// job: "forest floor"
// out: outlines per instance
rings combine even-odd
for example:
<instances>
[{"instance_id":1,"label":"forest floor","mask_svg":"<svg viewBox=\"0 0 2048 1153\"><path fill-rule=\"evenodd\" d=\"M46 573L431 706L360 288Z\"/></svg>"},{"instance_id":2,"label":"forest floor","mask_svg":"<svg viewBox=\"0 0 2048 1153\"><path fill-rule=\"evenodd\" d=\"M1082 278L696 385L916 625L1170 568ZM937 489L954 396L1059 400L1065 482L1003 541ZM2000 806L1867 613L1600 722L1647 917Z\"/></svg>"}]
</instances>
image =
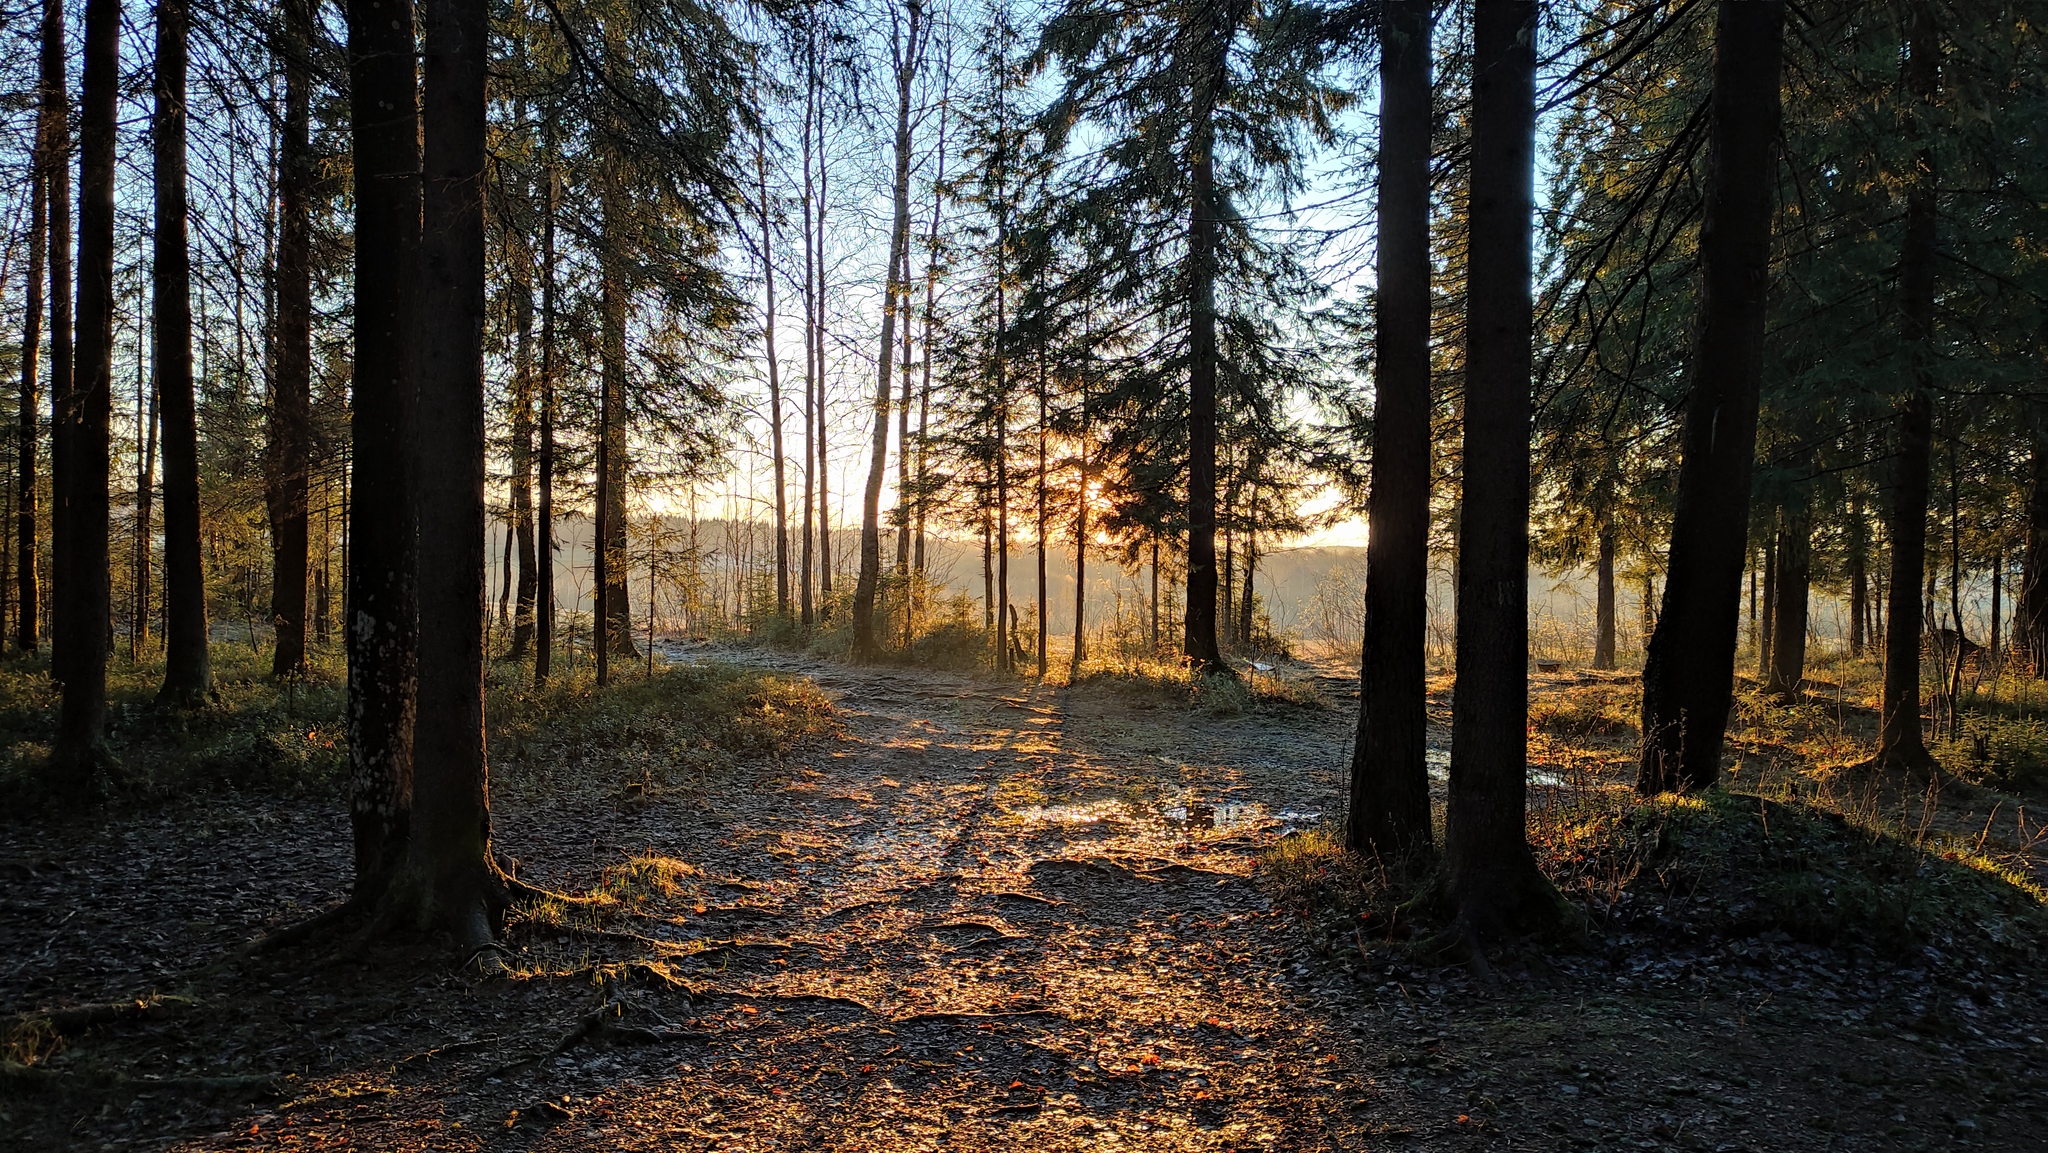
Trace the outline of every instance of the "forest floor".
<instances>
[{"instance_id":1,"label":"forest floor","mask_svg":"<svg viewBox=\"0 0 2048 1153\"><path fill-rule=\"evenodd\" d=\"M1321 836L1342 805L1356 683L1338 666L1280 669L1285 684L1218 707L1130 678L1066 686L902 668L856 668L773 651L694 648L671 655L815 681L833 701L832 721L777 756L712 755L662 741L662 719L617 715L613 740L549 741L545 720L494 748L495 837L531 882L598 901L534 909L509 927L509 975L465 976L442 945L316 940L232 961L235 945L339 899L348 874L347 822L331 794L228 791L68 820L1 818L0 1012L145 999L129 1019L48 1036L17 1018L0 1095L0 1147L30 1149L1317 1149L2048 1149L2048 985L2040 951L2037 840L2015 797L1853 780L1756 722L1738 732L1736 789L1772 793L1655 825L1656 846L1705 823L1852 829L1801 815L1800 796L1902 815L1881 831L1804 841L1794 871L1693 886L1692 894L1756 888L1778 919L1707 928L1679 918L1684 894L1620 915L1664 870L1653 852L1617 876L1610 857L1570 853L1573 833L1623 810L1629 735L1611 720L1625 679L1537 678L1531 807L1563 886L1590 913L1585 936L1496 966L1492 979L1425 963L1379 919L1303 897L1280 862ZM1905 876L2001 888L1961 927L1900 911L1897 941L1799 932L1786 885L1815 879L1820 920L1851 900L1834 867L1917 821ZM1927 830L1938 823L2006 864L1972 869Z\"/></svg>"}]
</instances>

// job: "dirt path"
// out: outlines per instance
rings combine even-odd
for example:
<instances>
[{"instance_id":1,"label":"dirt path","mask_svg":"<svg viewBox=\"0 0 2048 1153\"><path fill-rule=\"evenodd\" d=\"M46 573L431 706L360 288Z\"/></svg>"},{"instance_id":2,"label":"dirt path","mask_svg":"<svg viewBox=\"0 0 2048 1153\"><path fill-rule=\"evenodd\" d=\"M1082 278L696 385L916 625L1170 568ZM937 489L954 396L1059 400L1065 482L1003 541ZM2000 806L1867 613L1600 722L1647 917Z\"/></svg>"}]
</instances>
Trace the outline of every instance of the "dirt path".
<instances>
[{"instance_id":1,"label":"dirt path","mask_svg":"<svg viewBox=\"0 0 2048 1153\"><path fill-rule=\"evenodd\" d=\"M628 858L668 859L688 867L642 868L639 912L598 934L524 931L511 965L535 978L465 984L434 953L272 957L200 980L187 1013L87 1036L73 1057L134 1079L286 1073L275 1094L244 1104L247 1086L131 1080L94 1099L18 1088L0 1100L0 1139L21 1147L139 1148L600 1149L1089 1149L1630 1148L1745 1149L2048 1148L2041 1006L1988 980L1980 1002L1813 950L1777 949L1768 962L1704 953L1565 958L1549 983L1481 993L1460 973L1414 972L1357 949L1318 947L1251 874L1260 849L1338 804L1351 709L1209 718L1102 690L1075 691L918 671L852 669L757 653L724 656L814 676L839 699L847 732L792 763L691 797L563 794L511 779L499 799L499 839L542 884L581 891ZM91 891L126 890L108 935L137 930L138 904L174 898L179 877L130 873L89 851ZM65 988L73 1001L149 991L162 950ZM224 877L260 862L251 838L220 837L206 861ZM14 982L8 1001L48 999Z\"/></svg>"}]
</instances>

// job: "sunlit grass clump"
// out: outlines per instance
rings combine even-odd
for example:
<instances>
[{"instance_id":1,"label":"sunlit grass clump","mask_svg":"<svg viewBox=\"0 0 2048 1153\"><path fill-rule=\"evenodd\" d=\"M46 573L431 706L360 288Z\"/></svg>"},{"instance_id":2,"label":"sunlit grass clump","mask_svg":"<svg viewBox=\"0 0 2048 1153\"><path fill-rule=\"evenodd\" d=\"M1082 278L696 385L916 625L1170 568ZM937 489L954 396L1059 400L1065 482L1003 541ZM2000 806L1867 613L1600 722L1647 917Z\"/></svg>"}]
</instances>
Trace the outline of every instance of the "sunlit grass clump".
<instances>
[{"instance_id":1,"label":"sunlit grass clump","mask_svg":"<svg viewBox=\"0 0 2048 1153\"><path fill-rule=\"evenodd\" d=\"M1148 655L1113 652L1085 659L1075 685L1103 687L1156 704L1181 707L1214 716L1234 716L1256 711L1292 708L1321 710L1333 707L1333 702L1312 677L1286 665L1264 673L1248 668L1235 677L1201 674L1185 662Z\"/></svg>"},{"instance_id":2,"label":"sunlit grass clump","mask_svg":"<svg viewBox=\"0 0 2048 1153\"><path fill-rule=\"evenodd\" d=\"M1580 738L1633 736L1637 730L1641 707L1641 688L1639 683L1583 686L1536 696L1529 705L1528 722L1532 728L1557 735Z\"/></svg>"},{"instance_id":3,"label":"sunlit grass clump","mask_svg":"<svg viewBox=\"0 0 2048 1153\"><path fill-rule=\"evenodd\" d=\"M1809 944L1858 948L1900 957L1927 945L1955 954L2019 953L2034 959L2048 938L2044 893L1973 846L1932 840L1881 822L1854 820L1824 806L1716 791L1701 795L1641 800L1623 793L1590 794L1579 803L1538 814L1530 837L1540 865L1565 894L1584 907L1595 926L1634 928L1686 939L1736 939L1776 936Z\"/></svg>"},{"instance_id":4,"label":"sunlit grass clump","mask_svg":"<svg viewBox=\"0 0 2048 1153\"><path fill-rule=\"evenodd\" d=\"M744 761L782 758L804 741L836 730L838 716L828 696L811 681L721 663L656 665L651 677L638 667L619 672L620 679L600 692L587 676L553 680L543 687L500 685L486 697L491 758L512 786L534 785L571 768L595 769L616 787L691 786L703 783L706 774Z\"/></svg>"},{"instance_id":5,"label":"sunlit grass clump","mask_svg":"<svg viewBox=\"0 0 2048 1153\"><path fill-rule=\"evenodd\" d=\"M1588 791L1563 804L1532 810L1529 838L1538 864L1562 895L1583 911L1590 944L1616 931L1687 947L1774 940L1858 950L1906 961L1930 946L1939 958L2011 964L2039 962L2048 946L2048 893L1978 843L1930 838L1882 821L1852 820L1825 806L1716 791L1694 796L1641 799L1620 790ZM1261 855L1259 869L1278 901L1306 918L1331 942L1425 940L1443 914L1437 875L1430 866L1405 876L1374 860L1344 851L1341 824L1328 824L1282 838Z\"/></svg>"}]
</instances>

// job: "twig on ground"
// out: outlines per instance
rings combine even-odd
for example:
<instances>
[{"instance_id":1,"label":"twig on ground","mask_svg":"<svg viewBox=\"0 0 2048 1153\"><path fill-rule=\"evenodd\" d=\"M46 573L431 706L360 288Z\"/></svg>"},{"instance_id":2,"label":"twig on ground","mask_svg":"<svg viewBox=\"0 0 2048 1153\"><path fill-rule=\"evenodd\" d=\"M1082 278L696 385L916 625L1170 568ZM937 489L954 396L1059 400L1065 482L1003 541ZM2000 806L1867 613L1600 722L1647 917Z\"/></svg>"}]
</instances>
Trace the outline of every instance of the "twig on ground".
<instances>
[{"instance_id":1,"label":"twig on ground","mask_svg":"<svg viewBox=\"0 0 2048 1153\"><path fill-rule=\"evenodd\" d=\"M1064 1020L1069 1019L1067 1013L1047 1008L1025 1010L983 1012L959 1011L919 1013L889 1019L888 1023L894 1025L1011 1019L1035 1017L1052 1017Z\"/></svg>"}]
</instances>

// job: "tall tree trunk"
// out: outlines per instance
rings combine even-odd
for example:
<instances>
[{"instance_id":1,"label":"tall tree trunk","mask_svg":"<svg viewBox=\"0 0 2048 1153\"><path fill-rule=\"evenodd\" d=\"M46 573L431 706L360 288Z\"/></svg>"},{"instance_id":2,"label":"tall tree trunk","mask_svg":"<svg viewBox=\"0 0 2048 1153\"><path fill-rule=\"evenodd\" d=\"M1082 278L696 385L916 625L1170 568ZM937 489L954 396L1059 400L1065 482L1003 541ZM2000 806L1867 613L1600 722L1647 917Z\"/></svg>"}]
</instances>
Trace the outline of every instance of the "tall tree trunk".
<instances>
[{"instance_id":1,"label":"tall tree trunk","mask_svg":"<svg viewBox=\"0 0 2048 1153\"><path fill-rule=\"evenodd\" d=\"M138 411L137 416L143 430L138 456L134 553L133 562L133 610L129 631L129 658L132 665L147 650L150 627L152 567L153 513L152 501L155 484L156 450L159 434L160 413L157 396L151 389L147 402L147 412ZM138 379L138 395L143 390Z\"/></svg>"},{"instance_id":2,"label":"tall tree trunk","mask_svg":"<svg viewBox=\"0 0 2048 1153\"><path fill-rule=\"evenodd\" d=\"M42 148L47 213L47 239L50 334L48 391L52 401L51 442L52 529L61 507L56 494L65 488L60 443L68 434L68 422L60 417L59 403L67 403L73 391L74 291L71 212L72 205L70 116L65 44L66 25L62 0L44 0L39 53L40 100L38 130ZM23 650L32 652L37 646L44 605L38 595L34 468L36 453L24 453L24 497L18 536L23 574L17 640ZM66 544L53 530L51 545L52 584L62 584L69 571Z\"/></svg>"},{"instance_id":3,"label":"tall tree trunk","mask_svg":"<svg viewBox=\"0 0 2048 1153\"><path fill-rule=\"evenodd\" d=\"M1047 675L1049 614L1047 560L1048 528L1047 439L1047 385L1043 339L1041 335L1038 347L1038 369L1036 377L1037 423L1037 467L1035 477L1036 521L1037 538L1036 577L1037 634L1036 639L1037 675L1041 680ZM1085 505L1085 485L1078 496Z\"/></svg>"},{"instance_id":4,"label":"tall tree trunk","mask_svg":"<svg viewBox=\"0 0 2048 1153\"><path fill-rule=\"evenodd\" d=\"M1850 599L1850 628L1848 642L1851 657L1861 656L1868 642L1866 627L1869 597L1868 552L1868 525L1861 491L1852 494L1849 502L1847 532L1847 562Z\"/></svg>"},{"instance_id":5,"label":"tall tree trunk","mask_svg":"<svg viewBox=\"0 0 2048 1153\"><path fill-rule=\"evenodd\" d=\"M2002 627L2003 623L2003 541L1994 546L1992 555L1989 653L1995 675L2003 671Z\"/></svg>"},{"instance_id":6,"label":"tall tree trunk","mask_svg":"<svg viewBox=\"0 0 2048 1153\"><path fill-rule=\"evenodd\" d=\"M312 160L309 141L311 0L284 0L285 109L279 143L279 243L277 248L275 350L269 450L265 464L266 500L271 526L273 561L272 617L275 630L272 675L293 676L305 670L308 560L308 489L311 448L311 346L310 189Z\"/></svg>"},{"instance_id":7,"label":"tall tree trunk","mask_svg":"<svg viewBox=\"0 0 2048 1153\"><path fill-rule=\"evenodd\" d=\"M1899 312L1901 337L1911 368L1911 382L1895 408L1892 486L1887 531L1891 551L1880 734L1875 759L1880 765L1920 772L1935 768L1924 743L1920 712L1921 605L1917 602L1924 577L1932 428L1931 372L1936 252L1936 176L1933 150L1923 137L1933 131L1927 115L1936 97L1940 63L1936 20L1927 2L1915 0L1910 13L1904 87L1915 104L1915 130L1923 136L1912 187L1908 190L1899 267Z\"/></svg>"},{"instance_id":8,"label":"tall tree trunk","mask_svg":"<svg viewBox=\"0 0 2048 1153\"><path fill-rule=\"evenodd\" d=\"M1007 363L1004 345L1008 335L1007 298L1009 235L1003 161L998 158L994 246L995 268L995 324L989 342L995 403L992 458L995 504L994 638L997 670L1011 670L1010 641L1008 548L1009 544L1009 492L1007 436L1010 418Z\"/></svg>"},{"instance_id":9,"label":"tall tree trunk","mask_svg":"<svg viewBox=\"0 0 2048 1153\"><path fill-rule=\"evenodd\" d=\"M58 420L65 425L56 472L61 484L53 520L71 571L56 586L54 675L62 687L58 726L47 769L53 790L75 793L95 791L120 771L103 737L107 702L105 671L111 623L108 561L110 434L114 337L115 175L121 0L87 0L81 85L79 265L75 378L68 394L57 398Z\"/></svg>"},{"instance_id":10,"label":"tall tree trunk","mask_svg":"<svg viewBox=\"0 0 2048 1153\"><path fill-rule=\"evenodd\" d=\"M1767 690L1791 704L1802 700L1806 647L1810 578L1811 498L1808 481L1799 481L1789 494L1779 522L1772 639L1772 655Z\"/></svg>"},{"instance_id":11,"label":"tall tree trunk","mask_svg":"<svg viewBox=\"0 0 2048 1153\"><path fill-rule=\"evenodd\" d=\"M823 366L819 363L819 295L815 289L818 262L813 233L813 123L819 111L819 79L816 64L815 24L806 30L806 81L804 128L801 148L803 181L800 203L802 217L804 330L805 339L804 446L800 560L798 579L799 631L808 638L814 619L813 580L815 473L815 435L816 401ZM815 21L815 7L811 8L811 19Z\"/></svg>"},{"instance_id":12,"label":"tall tree trunk","mask_svg":"<svg viewBox=\"0 0 2048 1153\"><path fill-rule=\"evenodd\" d=\"M1258 557L1256 531L1248 525L1245 534L1245 554L1244 577L1242 587L1242 604L1238 632L1241 642L1249 650L1255 642L1255 576Z\"/></svg>"},{"instance_id":13,"label":"tall tree trunk","mask_svg":"<svg viewBox=\"0 0 2048 1153\"><path fill-rule=\"evenodd\" d=\"M1475 7L1464 433L1464 474L1457 591L1457 680L1446 818L1446 885L1464 935L1477 943L1556 917L1555 895L1535 865L1526 840L1525 786L1528 661L1527 611L1532 343L1531 267L1535 44L1538 12L1534 0L1478 0Z\"/></svg>"},{"instance_id":14,"label":"tall tree trunk","mask_svg":"<svg viewBox=\"0 0 2048 1153\"><path fill-rule=\"evenodd\" d=\"M782 400L775 326L776 322L775 273L772 257L772 225L766 179L765 140L763 135L757 146L757 167L761 232L761 253L766 301L763 332L770 405L770 424L774 490L777 618L784 623L790 615L790 564Z\"/></svg>"},{"instance_id":15,"label":"tall tree trunk","mask_svg":"<svg viewBox=\"0 0 2048 1153\"><path fill-rule=\"evenodd\" d=\"M914 306L912 302L911 256L907 242L901 275L904 294L900 332L900 359L898 367L897 438L897 493L890 521L895 534L895 559L896 575L907 590L910 556L910 527L913 492L911 480L913 456L910 416L914 388L912 355ZM908 617L904 642L908 644Z\"/></svg>"},{"instance_id":16,"label":"tall tree trunk","mask_svg":"<svg viewBox=\"0 0 2048 1153\"><path fill-rule=\"evenodd\" d=\"M1612 524L1604 520L1598 530L1598 551L1596 563L1596 635L1593 668L1600 671L1613 671L1616 667L1616 598L1615 575L1616 534Z\"/></svg>"},{"instance_id":17,"label":"tall tree trunk","mask_svg":"<svg viewBox=\"0 0 2048 1153\"><path fill-rule=\"evenodd\" d=\"M873 660L879 655L875 615L881 571L879 501L886 474L895 336L899 313L908 298L907 277L899 280L899 271L907 271L911 150L911 98L922 45L922 8L918 0L906 0L907 32L896 63L898 99L894 144L893 209L881 334L876 365L877 381L873 405L869 468L863 493L860 567L854 595L853 652L856 659Z\"/></svg>"},{"instance_id":18,"label":"tall tree trunk","mask_svg":"<svg viewBox=\"0 0 2048 1153\"><path fill-rule=\"evenodd\" d=\"M535 684L544 684L551 674L555 619L554 564L555 393L556 351L555 223L559 197L559 173L554 163L553 139L551 130L545 136L545 212L542 224L539 401L538 492L536 504L535 581Z\"/></svg>"},{"instance_id":19,"label":"tall tree trunk","mask_svg":"<svg viewBox=\"0 0 2048 1153\"><path fill-rule=\"evenodd\" d=\"M1232 593L1235 586L1235 509L1238 491L1235 477L1225 488L1219 520L1223 534L1223 549L1218 579L1220 607L1219 640L1235 646L1239 638L1235 633L1235 616Z\"/></svg>"},{"instance_id":20,"label":"tall tree trunk","mask_svg":"<svg viewBox=\"0 0 2048 1153\"><path fill-rule=\"evenodd\" d=\"M929 464L929 414L932 391L932 351L936 320L936 290L939 274L939 233L945 189L946 141L949 83L942 77L942 94L937 142L932 211L926 236L925 295L922 319L921 368L915 485L915 548L913 565L920 582L927 576L927 514L930 501Z\"/></svg>"},{"instance_id":21,"label":"tall tree trunk","mask_svg":"<svg viewBox=\"0 0 2048 1153\"><path fill-rule=\"evenodd\" d=\"M535 297L535 255L529 239L522 234L507 237L504 258L508 266L508 293L514 330L509 454L511 467L508 487L510 527L514 539L507 545L508 578L512 550L517 549L517 584L513 588L512 634L506 656L513 663L522 663L533 641L535 600L538 586L533 500L536 371L534 343ZM522 127L528 123L528 105L523 97L513 102L513 123ZM519 200L530 205L535 190L529 177L521 176L517 193Z\"/></svg>"},{"instance_id":22,"label":"tall tree trunk","mask_svg":"<svg viewBox=\"0 0 2048 1153\"><path fill-rule=\"evenodd\" d=\"M1081 424L1077 457L1075 561L1076 580L1075 619L1069 674L1069 685L1079 680L1086 655L1085 630L1087 590L1086 557L1089 528L1089 508L1088 489L1090 470L1088 455L1089 435L1089 417L1088 396L1084 380L1081 397Z\"/></svg>"},{"instance_id":23,"label":"tall tree trunk","mask_svg":"<svg viewBox=\"0 0 2048 1153\"><path fill-rule=\"evenodd\" d=\"M417 434L418 600L418 716L412 837L393 895L420 928L445 927L467 951L495 938L508 898L491 851L483 708L485 577L485 440L482 342L485 296L483 211L488 7L484 0L426 0L423 47L423 229L420 250Z\"/></svg>"},{"instance_id":24,"label":"tall tree trunk","mask_svg":"<svg viewBox=\"0 0 2048 1153\"><path fill-rule=\"evenodd\" d=\"M166 663L159 701L188 707L202 702L212 691L205 582L200 543L199 469L193 375L186 161L186 53L188 9L184 0L163 0L157 10L156 119L154 130L156 215L154 237L156 379L163 424L166 616Z\"/></svg>"},{"instance_id":25,"label":"tall tree trunk","mask_svg":"<svg viewBox=\"0 0 2048 1153\"><path fill-rule=\"evenodd\" d=\"M413 805L414 733L417 682L416 533L413 450L416 363L413 313L421 222L419 130L414 17L410 3L393 10L386 0L347 0L355 195L354 368L351 407L350 508L372 514L349 516L345 639L348 661L348 736L351 764L349 794L355 853L354 900L380 899L403 858Z\"/></svg>"},{"instance_id":26,"label":"tall tree trunk","mask_svg":"<svg viewBox=\"0 0 2048 1153\"><path fill-rule=\"evenodd\" d=\"M1762 600L1762 614L1759 629L1757 682L1761 685L1769 684L1774 654L1774 616L1777 606L1776 584L1778 575L1778 534L1776 526L1777 509L1773 508L1763 549Z\"/></svg>"},{"instance_id":27,"label":"tall tree trunk","mask_svg":"<svg viewBox=\"0 0 2048 1153\"><path fill-rule=\"evenodd\" d=\"M825 106L822 89L817 106L817 259L817 324L811 325L811 338L817 342L817 597L817 617L821 622L831 618L831 443L826 435L825 374L825 196L830 191L825 155Z\"/></svg>"},{"instance_id":28,"label":"tall tree trunk","mask_svg":"<svg viewBox=\"0 0 2048 1153\"><path fill-rule=\"evenodd\" d=\"M1160 543L1156 532L1151 540L1149 612L1149 650L1156 656L1159 650L1161 636L1160 575L1159 561Z\"/></svg>"},{"instance_id":29,"label":"tall tree trunk","mask_svg":"<svg viewBox=\"0 0 2048 1153\"><path fill-rule=\"evenodd\" d=\"M1184 656L1203 675L1232 675L1219 647L1218 622L1216 423L1217 419L1215 290L1217 231L1212 118L1221 80L1212 75L1197 82L1195 121L1197 128L1191 167L1192 199L1188 255L1190 295L1188 530Z\"/></svg>"},{"instance_id":30,"label":"tall tree trunk","mask_svg":"<svg viewBox=\"0 0 2048 1153\"><path fill-rule=\"evenodd\" d=\"M44 87L31 168L31 217L16 431L16 464L14 578L18 599L14 635L18 648L31 652L37 647L37 483L39 444L39 377L45 284L48 270L50 192L52 169L59 165L46 110L49 102L48 77L39 80ZM62 59L60 41L56 64L61 77ZM56 6L59 0L47 0L46 8Z\"/></svg>"},{"instance_id":31,"label":"tall tree trunk","mask_svg":"<svg viewBox=\"0 0 2048 1153\"><path fill-rule=\"evenodd\" d=\"M1949 610L1955 638L1954 646L1947 646L1947 666L1941 670L1945 686L1943 694L1950 740L1960 740L1962 733L1960 692L1967 637L1962 607L1962 563L1960 497L1960 472L1958 456L1958 438L1952 434L1948 439L1949 457Z\"/></svg>"},{"instance_id":32,"label":"tall tree trunk","mask_svg":"<svg viewBox=\"0 0 2048 1153\"><path fill-rule=\"evenodd\" d=\"M621 191L615 187L616 175L605 180L601 248L601 363L596 507L597 511L596 603L599 612L598 667L601 681L608 670L609 656L638 657L632 634L628 587L626 490L628 473L626 393L628 292L624 256L612 231L626 227Z\"/></svg>"},{"instance_id":33,"label":"tall tree trunk","mask_svg":"<svg viewBox=\"0 0 2048 1153\"><path fill-rule=\"evenodd\" d=\"M1014 671L1013 649L1014 625L1009 583L1010 511L1010 484L1008 466L1007 436L1009 417L1005 376L999 355L996 377L999 400L995 442L996 504L996 619L999 651L998 668L1005 671ZM1002 331L1004 325L998 320L998 332Z\"/></svg>"},{"instance_id":34,"label":"tall tree trunk","mask_svg":"<svg viewBox=\"0 0 2048 1153\"><path fill-rule=\"evenodd\" d=\"M511 256L514 266L511 290L515 332L510 452L509 510L513 540L509 543L506 564L511 565L510 551L516 550L518 570L513 596L513 628L507 659L521 662L533 640L535 599L538 589L536 568L537 558L533 509L533 483L535 376L532 347L534 314L532 253L522 238Z\"/></svg>"},{"instance_id":35,"label":"tall tree trunk","mask_svg":"<svg viewBox=\"0 0 2048 1153\"><path fill-rule=\"evenodd\" d=\"M1646 649L1639 790L1646 794L1707 788L1720 778L1720 751L1732 694L1763 359L1768 269L1779 126L1783 6L1780 0L1721 0L1717 14L1709 185L1700 241L1702 272L1698 327L1681 438L1682 457L1662 611Z\"/></svg>"},{"instance_id":36,"label":"tall tree trunk","mask_svg":"<svg viewBox=\"0 0 2048 1153\"><path fill-rule=\"evenodd\" d=\"M2032 676L2048 680L2048 404L2034 403L2027 405L2031 439L2026 504L2026 525L2021 557L2022 573L2016 608L2015 643L2023 649Z\"/></svg>"}]
</instances>

